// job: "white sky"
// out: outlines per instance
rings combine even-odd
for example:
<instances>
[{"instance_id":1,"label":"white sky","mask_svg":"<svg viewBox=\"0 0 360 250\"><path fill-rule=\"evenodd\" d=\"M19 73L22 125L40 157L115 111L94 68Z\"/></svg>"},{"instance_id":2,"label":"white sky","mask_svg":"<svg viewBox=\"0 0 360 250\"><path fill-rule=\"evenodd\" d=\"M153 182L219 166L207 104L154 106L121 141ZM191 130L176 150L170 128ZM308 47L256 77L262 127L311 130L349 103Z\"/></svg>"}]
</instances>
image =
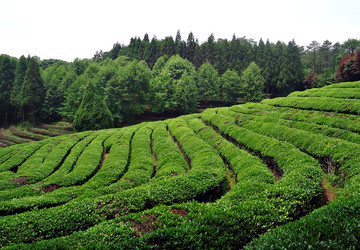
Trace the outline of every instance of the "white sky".
<instances>
[{"instance_id":1,"label":"white sky","mask_svg":"<svg viewBox=\"0 0 360 250\"><path fill-rule=\"evenodd\" d=\"M214 33L215 39L222 38L231 39L234 32L239 38L244 36L258 41L261 37L275 43L279 40L285 42L295 39L297 44L305 46L315 39L321 43L327 39L334 43L343 42L349 38L360 39L360 0L352 0L237 0L181 0L177 1L165 0L104 0L98 1L84 0L0 0L0 54L6 54L17 57L30 54L39 56L42 60L52 58L73 61L76 57L83 58L91 58L97 50L109 51L116 41L127 46L131 37L137 36L143 38L145 33L149 34L150 40L155 34L159 40L170 35L175 38L178 28L185 42L190 30L200 42L206 41L210 34Z\"/></svg>"}]
</instances>

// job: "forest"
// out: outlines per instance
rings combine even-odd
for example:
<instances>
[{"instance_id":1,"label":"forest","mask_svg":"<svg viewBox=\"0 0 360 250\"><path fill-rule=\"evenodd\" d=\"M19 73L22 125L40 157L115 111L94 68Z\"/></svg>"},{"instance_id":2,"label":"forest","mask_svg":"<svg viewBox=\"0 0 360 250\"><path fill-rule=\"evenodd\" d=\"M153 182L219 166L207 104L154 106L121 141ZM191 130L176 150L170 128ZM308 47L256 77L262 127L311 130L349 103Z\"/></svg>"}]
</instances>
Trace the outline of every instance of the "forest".
<instances>
[{"instance_id":1,"label":"forest","mask_svg":"<svg viewBox=\"0 0 360 250\"><path fill-rule=\"evenodd\" d=\"M142 39L138 37L131 38L129 45L115 43L109 52L97 51L91 59L75 59L72 63L54 59L42 60L35 56L15 58L4 54L0 55L0 126L26 122L33 123L44 122L49 123L61 120L72 122L76 131L114 127L118 127L145 113L156 115L172 115L193 113L200 103L210 106L215 103L219 103L224 106L246 101L259 101L265 98L287 96L290 92L319 87L342 81L355 81L360 79L360 40L350 38L342 44L325 41L321 44L315 40L305 47L298 46L295 41L273 43L268 40L256 42L252 39L233 36L231 40L218 38L217 41L212 33L205 42L199 43L191 31L185 42L178 31L175 38L169 36L159 40L155 37L150 40L147 34Z\"/></svg>"}]
</instances>

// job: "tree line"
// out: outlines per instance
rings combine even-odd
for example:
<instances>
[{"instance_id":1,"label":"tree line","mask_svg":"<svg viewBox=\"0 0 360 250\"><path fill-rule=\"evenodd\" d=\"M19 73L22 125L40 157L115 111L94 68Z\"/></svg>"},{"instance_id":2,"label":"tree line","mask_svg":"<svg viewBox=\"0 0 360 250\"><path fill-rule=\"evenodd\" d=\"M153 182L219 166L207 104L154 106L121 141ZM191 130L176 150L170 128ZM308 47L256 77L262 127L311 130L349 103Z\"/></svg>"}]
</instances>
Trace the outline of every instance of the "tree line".
<instances>
[{"instance_id":1,"label":"tree line","mask_svg":"<svg viewBox=\"0 0 360 250\"><path fill-rule=\"evenodd\" d=\"M158 41L155 36L150 42L147 33L143 39L133 37L127 47L116 42L109 52L96 52L92 59L76 59L70 63L55 59L41 60L37 57L27 57L14 58L7 55L0 55L0 125L28 121L34 123L38 121L52 122L63 119L74 123L78 130L82 130L81 124L89 123L91 116L95 128L104 121L103 127L119 126L122 122L131 120L135 116L148 112L156 114L184 114L193 112L199 102L207 103L216 101L226 104L234 104L240 99L257 101L265 97L283 96L293 91L330 84L336 81L355 80L360 56L356 56L360 47L355 39L350 39L343 44L331 44L328 40L320 47L314 41L305 49L297 45L295 41L271 43L261 39L258 43L244 37L239 38L234 35L231 40L223 39L215 40L214 35L210 35L206 42L200 44L190 32L187 41L183 41L178 30L175 40L170 36ZM91 110L102 110L102 114L95 113ZM340 60L343 66L338 68ZM80 123L84 119L88 121Z\"/></svg>"}]
</instances>

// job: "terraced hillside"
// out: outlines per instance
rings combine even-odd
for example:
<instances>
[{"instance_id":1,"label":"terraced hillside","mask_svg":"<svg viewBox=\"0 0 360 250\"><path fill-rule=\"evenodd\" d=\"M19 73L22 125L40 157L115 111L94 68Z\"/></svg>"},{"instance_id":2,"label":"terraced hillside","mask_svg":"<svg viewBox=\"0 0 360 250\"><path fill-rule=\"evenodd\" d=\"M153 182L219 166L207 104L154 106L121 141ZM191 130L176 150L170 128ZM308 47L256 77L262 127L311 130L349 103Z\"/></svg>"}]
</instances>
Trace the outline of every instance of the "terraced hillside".
<instances>
[{"instance_id":1,"label":"terraced hillside","mask_svg":"<svg viewBox=\"0 0 360 250\"><path fill-rule=\"evenodd\" d=\"M42 140L50 137L59 136L59 135L72 133L73 131L71 124L64 122L59 122L56 124L51 125L47 124L40 124L35 127L30 127L16 126L12 125L6 129L0 127L0 148L11 146L17 144L29 142Z\"/></svg>"},{"instance_id":2,"label":"terraced hillside","mask_svg":"<svg viewBox=\"0 0 360 250\"><path fill-rule=\"evenodd\" d=\"M360 103L355 94L360 91L360 82L335 84L321 89L293 93L288 97L224 108L208 109L201 113L157 122L145 123L125 128L86 132L49 138L41 141L11 146L0 150L0 246L17 249L44 248L133 248L242 248L268 249L284 247L289 248L335 248L360 246L360 116Z\"/></svg>"}]
</instances>

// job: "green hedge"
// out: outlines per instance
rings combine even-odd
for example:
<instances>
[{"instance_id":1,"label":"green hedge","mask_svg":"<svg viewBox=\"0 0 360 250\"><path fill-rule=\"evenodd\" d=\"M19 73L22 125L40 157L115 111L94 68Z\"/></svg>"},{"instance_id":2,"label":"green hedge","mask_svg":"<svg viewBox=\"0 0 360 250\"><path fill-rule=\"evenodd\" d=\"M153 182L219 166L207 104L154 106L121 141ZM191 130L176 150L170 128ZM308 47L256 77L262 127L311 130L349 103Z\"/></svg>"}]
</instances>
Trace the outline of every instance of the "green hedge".
<instances>
[{"instance_id":1,"label":"green hedge","mask_svg":"<svg viewBox=\"0 0 360 250\"><path fill-rule=\"evenodd\" d=\"M331 113L327 112L304 110L295 109L293 108L277 107L256 103L248 103L244 105L233 106L229 110L236 112L251 114L273 116L278 118L290 120L295 121L302 121L306 122L319 124L337 128L345 129L356 132L360 132L360 117L356 115Z\"/></svg>"},{"instance_id":2,"label":"green hedge","mask_svg":"<svg viewBox=\"0 0 360 250\"><path fill-rule=\"evenodd\" d=\"M319 125L314 123L298 121L288 120L279 118L273 115L272 113L268 114L255 114L257 115L240 114L236 112L231 111L227 109L219 109L219 114L236 118L240 121L249 120L253 120L258 122L273 123L310 132L340 139L359 144L360 142L360 135L344 129L335 128L325 125Z\"/></svg>"},{"instance_id":3,"label":"green hedge","mask_svg":"<svg viewBox=\"0 0 360 250\"><path fill-rule=\"evenodd\" d=\"M292 92L292 93L287 96L289 97L328 97L335 98L356 99L360 99L360 88L321 88L319 89L309 89L305 91L300 91Z\"/></svg>"},{"instance_id":4,"label":"green hedge","mask_svg":"<svg viewBox=\"0 0 360 250\"><path fill-rule=\"evenodd\" d=\"M258 134L246 129L236 126L234 118L216 114L216 110L209 110L202 113L202 118L207 122L216 127L221 133L233 139L242 146L252 151L261 155L261 157L270 157L275 161L283 172L282 178L263 192L258 194L256 197L266 197L272 199L276 203L291 217L297 217L312 210L317 206L314 202L320 194L322 190L321 185L322 176L323 174L318 162L310 156L302 152L290 143L284 142L262 135Z\"/></svg>"},{"instance_id":5,"label":"green hedge","mask_svg":"<svg viewBox=\"0 0 360 250\"><path fill-rule=\"evenodd\" d=\"M185 160L183 156L175 144L168 132L166 128L166 124L163 122L158 122L153 124L154 130L152 136L153 146L154 152L156 156L157 164L156 173L154 177L155 179L178 175L186 172L186 165Z\"/></svg>"},{"instance_id":6,"label":"green hedge","mask_svg":"<svg viewBox=\"0 0 360 250\"><path fill-rule=\"evenodd\" d=\"M263 100L261 103L280 107L288 107L304 109L313 110L327 111L341 113L356 114L356 115L360 113L360 100L350 99L342 99L326 97L279 97L279 98Z\"/></svg>"},{"instance_id":7,"label":"green hedge","mask_svg":"<svg viewBox=\"0 0 360 250\"><path fill-rule=\"evenodd\" d=\"M351 177L360 173L359 154L360 156L360 145L341 140L339 139L331 138L321 135L305 131L271 123L260 122L248 120L240 120L238 125L258 133L276 138L280 140L286 141L291 143L303 151L320 158L327 158L333 160L333 172L338 171L347 177L343 181ZM336 166L341 166L337 170Z\"/></svg>"},{"instance_id":8,"label":"green hedge","mask_svg":"<svg viewBox=\"0 0 360 250\"><path fill-rule=\"evenodd\" d=\"M346 198L338 199L328 205L317 210L295 222L291 222L285 225L270 231L259 238L254 240L247 245L244 249L357 249L360 244L360 196L352 196Z\"/></svg>"},{"instance_id":9,"label":"green hedge","mask_svg":"<svg viewBox=\"0 0 360 250\"><path fill-rule=\"evenodd\" d=\"M198 118L189 119L188 122L189 126L205 141L214 148L216 148L219 153L230 165L233 169L236 176L236 180L237 184L221 199L231 199L239 201L247 198L268 188L268 184L274 184L274 177L266 166L259 158L253 156L246 151L238 148L232 143L228 141L210 127L206 125Z\"/></svg>"},{"instance_id":10,"label":"green hedge","mask_svg":"<svg viewBox=\"0 0 360 250\"><path fill-rule=\"evenodd\" d=\"M357 82L345 82L329 85L322 88L360 88L360 81L355 81Z\"/></svg>"}]
</instances>

